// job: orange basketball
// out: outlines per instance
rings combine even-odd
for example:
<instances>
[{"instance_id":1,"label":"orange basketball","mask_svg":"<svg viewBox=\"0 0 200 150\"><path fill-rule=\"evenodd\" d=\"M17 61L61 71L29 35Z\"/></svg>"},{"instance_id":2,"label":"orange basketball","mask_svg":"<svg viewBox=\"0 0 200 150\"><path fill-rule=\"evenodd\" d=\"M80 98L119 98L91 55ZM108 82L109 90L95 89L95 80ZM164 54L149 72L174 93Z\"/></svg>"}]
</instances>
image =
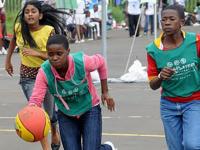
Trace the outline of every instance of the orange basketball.
<instances>
[{"instance_id":1,"label":"orange basketball","mask_svg":"<svg viewBox=\"0 0 200 150\"><path fill-rule=\"evenodd\" d=\"M15 128L18 136L24 140L29 142L33 142L42 140L44 137L48 135L50 127L50 122L49 118L47 114L42 108L34 106L26 106L17 113L15 120Z\"/></svg>"}]
</instances>

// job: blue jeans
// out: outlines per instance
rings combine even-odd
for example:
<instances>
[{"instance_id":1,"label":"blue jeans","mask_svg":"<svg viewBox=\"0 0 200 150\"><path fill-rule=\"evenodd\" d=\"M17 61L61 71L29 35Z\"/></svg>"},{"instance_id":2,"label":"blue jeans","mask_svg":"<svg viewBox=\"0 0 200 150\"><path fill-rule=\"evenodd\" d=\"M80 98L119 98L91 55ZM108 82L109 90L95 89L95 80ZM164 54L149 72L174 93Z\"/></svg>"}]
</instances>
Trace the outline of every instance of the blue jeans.
<instances>
[{"instance_id":1,"label":"blue jeans","mask_svg":"<svg viewBox=\"0 0 200 150\"><path fill-rule=\"evenodd\" d=\"M200 100L194 100L190 102L184 103L177 103L166 100L161 98L160 105L161 118L163 123L166 139L167 144L169 150L200 150Z\"/></svg>"},{"instance_id":2,"label":"blue jeans","mask_svg":"<svg viewBox=\"0 0 200 150\"><path fill-rule=\"evenodd\" d=\"M43 105L45 110L49 116L51 121L51 124L54 125L56 124L57 120L57 115L55 109L54 99L52 95L47 90L44 100ZM32 93L34 87L35 79L27 78L20 78L20 82L19 82L22 88L24 94L27 99L28 101Z\"/></svg>"},{"instance_id":3,"label":"blue jeans","mask_svg":"<svg viewBox=\"0 0 200 150\"><path fill-rule=\"evenodd\" d=\"M61 138L63 146L65 150L112 150L112 149L109 145L103 144L101 146L102 126L102 118L101 109L99 105L94 107L93 108L82 115L79 117L81 118L71 117L64 114L59 110L58 111L58 120Z\"/></svg>"},{"instance_id":4,"label":"blue jeans","mask_svg":"<svg viewBox=\"0 0 200 150\"><path fill-rule=\"evenodd\" d=\"M148 31L148 27L150 22L151 30L151 34L155 33L154 32L154 15L145 15L145 23L144 32L147 33Z\"/></svg>"}]
</instances>

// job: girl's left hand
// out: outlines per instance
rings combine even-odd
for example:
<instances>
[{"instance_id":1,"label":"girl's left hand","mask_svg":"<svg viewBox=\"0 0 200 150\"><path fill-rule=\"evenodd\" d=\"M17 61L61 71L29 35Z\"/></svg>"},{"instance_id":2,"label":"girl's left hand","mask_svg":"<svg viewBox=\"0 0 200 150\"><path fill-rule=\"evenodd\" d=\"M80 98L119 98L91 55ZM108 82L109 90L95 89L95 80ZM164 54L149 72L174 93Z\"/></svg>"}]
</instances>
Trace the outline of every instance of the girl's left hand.
<instances>
[{"instance_id":1,"label":"girl's left hand","mask_svg":"<svg viewBox=\"0 0 200 150\"><path fill-rule=\"evenodd\" d=\"M105 101L108 109L108 110L113 111L115 110L115 103L113 98L108 95L110 94L107 93L103 93L101 97L103 105L105 105Z\"/></svg>"},{"instance_id":2,"label":"girl's left hand","mask_svg":"<svg viewBox=\"0 0 200 150\"><path fill-rule=\"evenodd\" d=\"M30 48L23 48L22 54L24 55L22 56L38 56L38 52L37 51Z\"/></svg>"}]
</instances>

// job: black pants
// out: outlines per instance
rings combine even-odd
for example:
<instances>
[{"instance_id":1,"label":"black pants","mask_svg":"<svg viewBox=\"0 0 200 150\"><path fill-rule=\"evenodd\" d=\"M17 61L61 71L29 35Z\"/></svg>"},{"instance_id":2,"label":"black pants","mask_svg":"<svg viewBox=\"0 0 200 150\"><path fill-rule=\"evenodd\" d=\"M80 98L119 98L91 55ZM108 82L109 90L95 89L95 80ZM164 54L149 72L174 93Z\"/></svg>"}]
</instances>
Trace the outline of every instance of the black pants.
<instances>
[{"instance_id":1,"label":"black pants","mask_svg":"<svg viewBox=\"0 0 200 150\"><path fill-rule=\"evenodd\" d=\"M138 21L139 21L139 18L140 14L136 15L134 15L128 14L128 18L129 30L129 36L132 37L135 33ZM140 24L139 25L137 31L136 36L139 36Z\"/></svg>"}]
</instances>

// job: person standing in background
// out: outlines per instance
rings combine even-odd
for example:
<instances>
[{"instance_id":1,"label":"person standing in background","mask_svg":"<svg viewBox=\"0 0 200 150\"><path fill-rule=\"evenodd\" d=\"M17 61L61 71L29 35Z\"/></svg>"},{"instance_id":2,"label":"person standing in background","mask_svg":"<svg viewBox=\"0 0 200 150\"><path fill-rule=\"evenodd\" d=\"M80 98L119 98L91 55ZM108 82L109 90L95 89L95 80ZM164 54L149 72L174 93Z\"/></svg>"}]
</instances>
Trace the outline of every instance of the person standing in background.
<instances>
[{"instance_id":1,"label":"person standing in background","mask_svg":"<svg viewBox=\"0 0 200 150\"><path fill-rule=\"evenodd\" d=\"M139 22L139 17L141 13L140 4L140 0L127 0L126 3L126 14L128 14L128 22L129 32L129 36L132 37L135 35L135 31L136 33L136 37L140 36L139 35L140 30L140 26L138 20ZM138 29L137 27L138 25Z\"/></svg>"},{"instance_id":2,"label":"person standing in background","mask_svg":"<svg viewBox=\"0 0 200 150\"><path fill-rule=\"evenodd\" d=\"M144 12L145 16L145 22L144 31L144 35L147 35L148 33L149 25L150 23L150 31L152 36L154 33L154 3L148 2L146 3L145 4L145 8Z\"/></svg>"}]
</instances>

